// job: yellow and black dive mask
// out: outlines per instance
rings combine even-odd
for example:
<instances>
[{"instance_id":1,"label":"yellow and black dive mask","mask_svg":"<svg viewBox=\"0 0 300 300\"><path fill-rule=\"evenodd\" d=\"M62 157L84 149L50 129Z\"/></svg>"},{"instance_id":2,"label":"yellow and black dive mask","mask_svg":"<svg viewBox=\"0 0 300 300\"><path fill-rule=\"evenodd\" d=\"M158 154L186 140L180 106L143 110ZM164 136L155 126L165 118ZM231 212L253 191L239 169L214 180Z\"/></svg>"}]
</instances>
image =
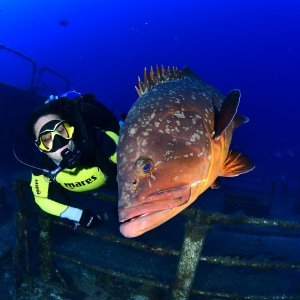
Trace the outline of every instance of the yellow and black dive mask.
<instances>
[{"instance_id":1,"label":"yellow and black dive mask","mask_svg":"<svg viewBox=\"0 0 300 300\"><path fill-rule=\"evenodd\" d=\"M53 120L46 123L41 129L37 139L35 142L36 146L42 151L47 153L54 152L68 144L70 139L72 139L74 131L74 127L70 126L65 120Z\"/></svg>"}]
</instances>

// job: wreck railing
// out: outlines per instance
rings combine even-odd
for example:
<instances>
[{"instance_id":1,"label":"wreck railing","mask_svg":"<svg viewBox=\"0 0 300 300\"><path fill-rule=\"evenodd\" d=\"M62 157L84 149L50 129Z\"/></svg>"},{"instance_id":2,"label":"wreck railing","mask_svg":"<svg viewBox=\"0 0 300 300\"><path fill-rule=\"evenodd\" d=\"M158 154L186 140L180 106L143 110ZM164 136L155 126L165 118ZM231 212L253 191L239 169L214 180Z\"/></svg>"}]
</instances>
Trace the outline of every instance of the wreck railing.
<instances>
[{"instance_id":1,"label":"wreck railing","mask_svg":"<svg viewBox=\"0 0 300 300\"><path fill-rule=\"evenodd\" d=\"M34 60L20 52L10 48L2 44L0 44L0 50L4 50L27 61L31 64L32 68L31 77L29 86L29 90L35 91L36 92L39 90L42 77L43 74L47 72L59 78L65 82L65 91L68 91L70 88L70 81L67 77L56 71L46 66L41 67L38 71L37 67L37 63Z\"/></svg>"},{"instance_id":2,"label":"wreck railing","mask_svg":"<svg viewBox=\"0 0 300 300\"><path fill-rule=\"evenodd\" d=\"M250 267L264 270L267 269L300 269L300 263L274 263L254 261L244 261L238 258L222 256L203 256L201 252L208 231L213 227L215 223L248 225L291 230L300 230L300 223L243 216L231 216L218 213L210 213L191 208L187 208L182 214L189 218L185 226L185 234L183 244L181 251L160 247L150 246L134 240L123 238L109 234L105 234L81 228L77 230L78 233L90 236L121 245L125 245L130 247L159 255L167 255L179 257L176 274L171 284L164 283L148 278L130 275L83 262L73 257L68 256L58 252L53 248L51 238L51 232L50 228L53 224L57 226L67 226L65 222L59 221L51 222L43 217L41 220L40 236L41 258L41 277L48 281L52 277L55 269L53 261L54 257L58 257L66 261L87 269L107 274L114 277L125 280L163 289L170 295L170 299L189 299L190 295L195 295L202 296L206 298L212 297L215 299L270 299L270 296L258 295L244 295L232 294L224 292L215 292L193 289L193 284L199 261L203 262L225 266L229 266ZM117 198L98 193L96 197L105 200L116 201ZM271 299L283 299L281 295L272 295ZM299 297L293 296L284 296L284 299L299 299Z\"/></svg>"},{"instance_id":3,"label":"wreck railing","mask_svg":"<svg viewBox=\"0 0 300 300\"><path fill-rule=\"evenodd\" d=\"M29 57L17 51L5 46L1 44L0 45L0 49L7 51L29 62L32 66L32 73L30 82L29 89L33 89L34 87L34 82L37 70L37 65L35 61Z\"/></svg>"},{"instance_id":4,"label":"wreck railing","mask_svg":"<svg viewBox=\"0 0 300 300\"><path fill-rule=\"evenodd\" d=\"M70 88L70 81L67 77L52 69L48 67L45 66L41 68L40 69L38 73L37 81L36 86L36 90L38 90L39 89L42 76L45 72L47 72L61 79L65 82L65 91L68 91Z\"/></svg>"}]
</instances>

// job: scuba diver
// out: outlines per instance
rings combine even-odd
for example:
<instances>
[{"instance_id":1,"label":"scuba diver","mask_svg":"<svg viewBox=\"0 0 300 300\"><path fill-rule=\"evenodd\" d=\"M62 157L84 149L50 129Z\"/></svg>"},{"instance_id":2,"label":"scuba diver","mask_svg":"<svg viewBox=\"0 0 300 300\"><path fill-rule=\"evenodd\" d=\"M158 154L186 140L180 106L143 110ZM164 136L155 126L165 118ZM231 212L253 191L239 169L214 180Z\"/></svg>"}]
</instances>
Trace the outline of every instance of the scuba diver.
<instances>
[{"instance_id":1,"label":"scuba diver","mask_svg":"<svg viewBox=\"0 0 300 300\"><path fill-rule=\"evenodd\" d=\"M80 226L87 228L91 228L101 225L103 221L107 219L107 214L93 211L89 209L84 209L73 206L68 197L59 197L59 202L55 197L59 195L64 195L65 190L76 192L85 192L104 187L116 188L116 148L118 140L119 127L118 120L110 110L96 100L92 94L81 95L73 90L60 96L52 96L32 113L27 123L28 133L31 137L31 141L35 144L37 163L31 164L21 161L14 148L14 154L19 161L32 168L31 187L35 201L42 210L49 214L70 220L74 229Z\"/></svg>"}]
</instances>

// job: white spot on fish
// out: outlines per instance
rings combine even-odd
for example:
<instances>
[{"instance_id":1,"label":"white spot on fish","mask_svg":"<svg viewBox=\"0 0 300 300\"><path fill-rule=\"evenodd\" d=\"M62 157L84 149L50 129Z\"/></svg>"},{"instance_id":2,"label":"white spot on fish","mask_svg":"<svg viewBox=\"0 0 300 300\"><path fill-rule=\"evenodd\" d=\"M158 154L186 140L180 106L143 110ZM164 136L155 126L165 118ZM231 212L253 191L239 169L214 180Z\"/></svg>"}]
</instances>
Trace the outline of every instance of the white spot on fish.
<instances>
[{"instance_id":1,"label":"white spot on fish","mask_svg":"<svg viewBox=\"0 0 300 300\"><path fill-rule=\"evenodd\" d=\"M183 112L176 111L173 115L178 118L185 118L185 116Z\"/></svg>"},{"instance_id":2,"label":"white spot on fish","mask_svg":"<svg viewBox=\"0 0 300 300\"><path fill-rule=\"evenodd\" d=\"M166 125L165 130L166 133L170 134L170 126L168 125Z\"/></svg>"},{"instance_id":3,"label":"white spot on fish","mask_svg":"<svg viewBox=\"0 0 300 300\"><path fill-rule=\"evenodd\" d=\"M131 127L129 130L129 136L132 137L136 134L137 130L137 128L135 127Z\"/></svg>"},{"instance_id":4,"label":"white spot on fish","mask_svg":"<svg viewBox=\"0 0 300 300\"><path fill-rule=\"evenodd\" d=\"M194 133L191 137L190 141L193 142L195 142L196 139L200 140L198 139L200 139L200 135L196 133Z\"/></svg>"}]
</instances>

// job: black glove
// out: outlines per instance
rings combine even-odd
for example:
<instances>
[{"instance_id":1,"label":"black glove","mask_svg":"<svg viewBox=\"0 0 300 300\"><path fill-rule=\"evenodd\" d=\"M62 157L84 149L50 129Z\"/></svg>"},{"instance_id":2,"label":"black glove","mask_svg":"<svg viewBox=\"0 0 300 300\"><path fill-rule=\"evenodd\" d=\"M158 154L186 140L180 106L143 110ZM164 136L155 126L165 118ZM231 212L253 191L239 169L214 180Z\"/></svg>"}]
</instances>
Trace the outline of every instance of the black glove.
<instances>
[{"instance_id":1,"label":"black glove","mask_svg":"<svg viewBox=\"0 0 300 300\"><path fill-rule=\"evenodd\" d=\"M106 213L94 213L88 210L83 210L81 218L80 217L79 223L82 227L87 228L93 228L99 226L100 226L104 223L103 222L108 220L108 217Z\"/></svg>"}]
</instances>

